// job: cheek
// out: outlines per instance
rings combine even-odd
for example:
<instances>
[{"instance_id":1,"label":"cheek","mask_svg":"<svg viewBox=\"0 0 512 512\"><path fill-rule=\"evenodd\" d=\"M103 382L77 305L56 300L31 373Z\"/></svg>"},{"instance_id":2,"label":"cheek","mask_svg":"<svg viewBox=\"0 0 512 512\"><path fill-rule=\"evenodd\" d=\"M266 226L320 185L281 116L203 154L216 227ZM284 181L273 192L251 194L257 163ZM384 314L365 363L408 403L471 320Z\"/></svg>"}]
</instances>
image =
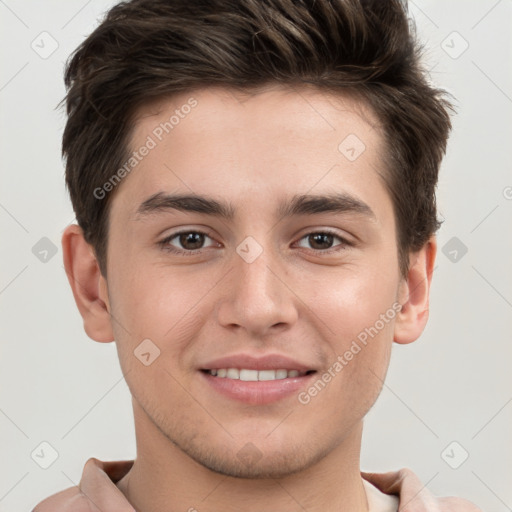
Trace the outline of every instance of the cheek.
<instances>
[{"instance_id":1,"label":"cheek","mask_svg":"<svg viewBox=\"0 0 512 512\"><path fill-rule=\"evenodd\" d=\"M112 306L113 326L120 362L125 371L133 370L132 379L142 371L150 370L142 365L144 357L137 359L137 355L150 353L149 359L156 357L150 367L153 371L161 366L174 371L179 366L185 369L191 356L191 347L207 318L204 311L208 301L204 300L211 288L211 278L200 277L197 271L176 271L164 266L147 266L137 265L137 272L120 272L112 275ZM170 378L164 371L160 378Z\"/></svg>"},{"instance_id":2,"label":"cheek","mask_svg":"<svg viewBox=\"0 0 512 512\"><path fill-rule=\"evenodd\" d=\"M134 337L153 337L157 339L162 339L194 312L194 307L198 300L208 292L208 284L205 279L199 280L186 272L177 272L165 267L136 265L137 271L119 273L118 278L114 283L115 297L114 301L115 309L114 313Z\"/></svg>"},{"instance_id":3,"label":"cheek","mask_svg":"<svg viewBox=\"0 0 512 512\"><path fill-rule=\"evenodd\" d=\"M371 293L365 293L364 288L341 291L331 296L329 314L327 318L329 322L329 333L325 339L329 341L327 368L318 374L318 380L298 398L301 404L309 403L311 408L305 411L329 424L338 431L350 428L353 423L363 418L379 396L388 367L393 337L394 318L396 314L393 304L394 295L391 287L385 293L378 293L374 286Z\"/></svg>"},{"instance_id":4,"label":"cheek","mask_svg":"<svg viewBox=\"0 0 512 512\"><path fill-rule=\"evenodd\" d=\"M320 318L324 318L337 340L341 341L356 337L361 331L374 325L376 321L392 307L397 298L398 278L398 269L395 273L382 272L383 268L366 266L356 266L332 272L316 284L316 292L310 295L310 300ZM387 331L379 322L380 330ZM395 318L391 311L387 317Z\"/></svg>"},{"instance_id":5,"label":"cheek","mask_svg":"<svg viewBox=\"0 0 512 512\"><path fill-rule=\"evenodd\" d=\"M355 270L349 275L345 275L337 280L332 278L322 293L315 294L315 313L326 323L325 338L328 342L329 364L332 373L340 376L334 386L346 399L358 397L372 401L378 394L388 366L393 336L394 325L398 306L396 300L398 272L394 275L384 273L377 270L371 272L368 267L360 271Z\"/></svg>"}]
</instances>

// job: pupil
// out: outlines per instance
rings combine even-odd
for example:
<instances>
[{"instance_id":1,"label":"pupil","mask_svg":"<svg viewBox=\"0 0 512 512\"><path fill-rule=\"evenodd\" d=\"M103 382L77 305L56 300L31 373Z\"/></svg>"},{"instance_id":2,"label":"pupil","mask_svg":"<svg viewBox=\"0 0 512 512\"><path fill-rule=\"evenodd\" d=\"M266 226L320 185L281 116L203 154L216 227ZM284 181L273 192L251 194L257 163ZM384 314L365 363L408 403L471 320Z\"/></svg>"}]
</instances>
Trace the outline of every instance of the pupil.
<instances>
[{"instance_id":1,"label":"pupil","mask_svg":"<svg viewBox=\"0 0 512 512\"><path fill-rule=\"evenodd\" d=\"M204 235L197 233L187 233L180 235L180 242L183 247L193 250L194 249L200 248L203 242ZM192 243L192 247L187 244L190 242Z\"/></svg>"},{"instance_id":2,"label":"pupil","mask_svg":"<svg viewBox=\"0 0 512 512\"><path fill-rule=\"evenodd\" d=\"M322 241L325 245L326 242L330 247L331 242L332 244L332 239L333 235L327 234L325 233L323 233L311 235L309 236L312 247L317 248L324 249L329 247L322 246ZM318 241L320 243L320 247L315 247L315 245L318 245Z\"/></svg>"}]
</instances>

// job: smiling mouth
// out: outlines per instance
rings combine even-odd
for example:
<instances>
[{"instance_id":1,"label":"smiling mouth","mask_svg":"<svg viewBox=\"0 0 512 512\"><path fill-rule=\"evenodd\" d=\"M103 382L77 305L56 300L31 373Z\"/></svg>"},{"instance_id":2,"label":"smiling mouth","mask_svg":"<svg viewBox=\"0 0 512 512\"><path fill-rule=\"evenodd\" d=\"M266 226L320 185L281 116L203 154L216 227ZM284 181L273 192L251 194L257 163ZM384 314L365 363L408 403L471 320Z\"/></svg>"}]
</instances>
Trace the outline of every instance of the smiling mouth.
<instances>
[{"instance_id":1,"label":"smiling mouth","mask_svg":"<svg viewBox=\"0 0 512 512\"><path fill-rule=\"evenodd\" d=\"M220 368L218 369L202 369L201 371L207 374L218 378L222 378L234 380L239 380L249 382L282 380L282 379L302 377L317 372L314 370L301 371L294 369L271 369L259 370L239 368Z\"/></svg>"}]
</instances>

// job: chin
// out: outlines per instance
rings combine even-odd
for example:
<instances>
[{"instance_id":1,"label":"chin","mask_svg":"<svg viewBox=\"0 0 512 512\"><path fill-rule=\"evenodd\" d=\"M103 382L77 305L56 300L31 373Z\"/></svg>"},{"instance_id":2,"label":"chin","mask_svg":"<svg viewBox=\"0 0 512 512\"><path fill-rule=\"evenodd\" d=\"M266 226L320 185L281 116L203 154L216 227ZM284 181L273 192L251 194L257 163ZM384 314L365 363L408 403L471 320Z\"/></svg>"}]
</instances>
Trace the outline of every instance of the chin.
<instances>
[{"instance_id":1,"label":"chin","mask_svg":"<svg viewBox=\"0 0 512 512\"><path fill-rule=\"evenodd\" d=\"M211 447L201 447L195 446L182 449L185 453L199 464L216 473L235 478L250 479L280 479L302 471L312 466L324 457L329 450L319 450L308 449L303 444L300 451L296 446L290 446L287 451L267 449L268 451L261 450L249 441L241 449L233 453L223 448L217 450Z\"/></svg>"}]
</instances>

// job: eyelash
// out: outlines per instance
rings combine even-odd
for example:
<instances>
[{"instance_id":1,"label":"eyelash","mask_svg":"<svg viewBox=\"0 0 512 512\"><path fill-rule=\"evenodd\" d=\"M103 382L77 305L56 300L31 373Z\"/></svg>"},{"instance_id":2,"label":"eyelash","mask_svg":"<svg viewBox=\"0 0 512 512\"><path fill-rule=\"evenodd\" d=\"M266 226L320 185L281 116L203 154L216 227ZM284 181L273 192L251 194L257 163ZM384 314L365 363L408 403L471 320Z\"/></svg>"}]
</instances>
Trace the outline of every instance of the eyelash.
<instances>
[{"instance_id":1,"label":"eyelash","mask_svg":"<svg viewBox=\"0 0 512 512\"><path fill-rule=\"evenodd\" d=\"M183 234L189 234L191 233L205 235L208 237L213 239L208 232L197 230L184 230L173 233L158 243L162 250L175 254L187 255L188 256L201 253L204 249L189 250L179 249L169 245L170 241ZM325 250L317 249L309 249L312 251L324 255L345 250L347 246L351 247L355 245L342 237L334 231L327 229L319 231L312 231L302 236L299 241L313 234L324 234L331 235L343 242L337 246Z\"/></svg>"}]
</instances>

